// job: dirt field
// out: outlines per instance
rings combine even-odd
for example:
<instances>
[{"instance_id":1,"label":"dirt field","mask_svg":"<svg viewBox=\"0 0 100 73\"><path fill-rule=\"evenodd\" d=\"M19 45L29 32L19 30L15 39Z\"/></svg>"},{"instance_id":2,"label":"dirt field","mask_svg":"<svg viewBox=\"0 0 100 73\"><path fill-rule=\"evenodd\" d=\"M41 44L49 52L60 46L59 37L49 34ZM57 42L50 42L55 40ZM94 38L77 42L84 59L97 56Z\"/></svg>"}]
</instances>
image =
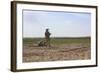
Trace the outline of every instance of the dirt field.
<instances>
[{"instance_id":1,"label":"dirt field","mask_svg":"<svg viewBox=\"0 0 100 73\"><path fill-rule=\"evenodd\" d=\"M51 61L66 60L80 60L91 59L91 51L90 44L90 40L87 40L88 41L86 42L82 42L82 41L86 41L86 40L82 40L81 42L76 41L78 42L75 43L74 41L74 43L70 42L72 43L67 43L67 41L64 45L64 43L60 44L62 43L58 44L60 43L56 44L53 44L55 43L51 44L51 47L44 47L46 46L42 47L36 46L36 43L30 42L32 43L24 43L23 46L23 62L36 62Z\"/></svg>"}]
</instances>

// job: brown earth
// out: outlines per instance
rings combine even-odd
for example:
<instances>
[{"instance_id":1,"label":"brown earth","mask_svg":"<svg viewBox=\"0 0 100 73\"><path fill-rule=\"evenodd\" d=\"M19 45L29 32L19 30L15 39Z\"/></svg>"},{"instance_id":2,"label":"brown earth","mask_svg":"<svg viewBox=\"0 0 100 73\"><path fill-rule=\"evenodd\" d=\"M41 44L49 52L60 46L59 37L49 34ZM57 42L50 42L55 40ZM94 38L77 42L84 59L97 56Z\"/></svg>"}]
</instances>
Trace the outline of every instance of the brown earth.
<instances>
[{"instance_id":1,"label":"brown earth","mask_svg":"<svg viewBox=\"0 0 100 73\"><path fill-rule=\"evenodd\" d=\"M91 52L90 45L88 44L69 44L65 45L67 44L57 45L51 45L51 47L41 47L34 45L36 44L31 45L27 44L24 44L23 49L23 62L38 62L47 61L51 61L66 60L82 60L91 59Z\"/></svg>"}]
</instances>

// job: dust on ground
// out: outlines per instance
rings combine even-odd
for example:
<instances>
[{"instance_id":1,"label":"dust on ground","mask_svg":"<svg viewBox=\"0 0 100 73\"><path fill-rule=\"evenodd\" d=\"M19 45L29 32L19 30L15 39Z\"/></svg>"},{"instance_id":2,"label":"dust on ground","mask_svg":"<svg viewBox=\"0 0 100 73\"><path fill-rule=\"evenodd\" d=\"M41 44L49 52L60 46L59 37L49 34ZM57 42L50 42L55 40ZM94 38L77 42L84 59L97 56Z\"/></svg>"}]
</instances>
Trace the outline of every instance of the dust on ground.
<instances>
[{"instance_id":1,"label":"dust on ground","mask_svg":"<svg viewBox=\"0 0 100 73\"><path fill-rule=\"evenodd\" d=\"M39 62L48 61L52 61L67 60L82 60L91 59L91 49L89 44L84 44L79 43L75 44L68 44L56 45L52 44L54 45L51 45L51 47L45 47L47 46L42 47L36 46L33 44L32 45L28 44L24 44L23 47L23 62Z\"/></svg>"}]
</instances>

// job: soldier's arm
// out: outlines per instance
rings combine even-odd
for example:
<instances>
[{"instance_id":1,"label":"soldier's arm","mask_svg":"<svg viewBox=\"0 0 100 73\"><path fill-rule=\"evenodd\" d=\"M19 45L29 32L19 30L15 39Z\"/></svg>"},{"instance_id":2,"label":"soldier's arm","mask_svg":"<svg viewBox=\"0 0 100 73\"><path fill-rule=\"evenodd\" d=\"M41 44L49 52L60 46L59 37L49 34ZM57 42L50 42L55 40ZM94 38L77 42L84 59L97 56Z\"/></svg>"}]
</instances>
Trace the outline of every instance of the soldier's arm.
<instances>
[{"instance_id":1,"label":"soldier's arm","mask_svg":"<svg viewBox=\"0 0 100 73\"><path fill-rule=\"evenodd\" d=\"M48 34L51 35L51 33Z\"/></svg>"}]
</instances>

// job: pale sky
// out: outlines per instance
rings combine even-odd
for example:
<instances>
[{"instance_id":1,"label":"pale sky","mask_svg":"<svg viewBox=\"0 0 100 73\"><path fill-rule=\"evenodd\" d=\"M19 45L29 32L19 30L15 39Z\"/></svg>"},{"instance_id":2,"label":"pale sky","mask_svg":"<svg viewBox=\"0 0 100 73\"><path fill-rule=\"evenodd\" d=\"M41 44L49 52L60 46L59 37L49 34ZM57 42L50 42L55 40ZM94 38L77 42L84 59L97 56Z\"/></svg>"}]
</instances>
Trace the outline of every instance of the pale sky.
<instances>
[{"instance_id":1,"label":"pale sky","mask_svg":"<svg viewBox=\"0 0 100 73\"><path fill-rule=\"evenodd\" d=\"M76 12L78 13L72 12L64 12L56 11L58 12L50 11L41 11L23 10L23 37L44 37L45 29L48 28L49 28L50 34L51 32L51 37L79 37L90 36L91 34L91 14L89 13L80 13Z\"/></svg>"}]
</instances>

